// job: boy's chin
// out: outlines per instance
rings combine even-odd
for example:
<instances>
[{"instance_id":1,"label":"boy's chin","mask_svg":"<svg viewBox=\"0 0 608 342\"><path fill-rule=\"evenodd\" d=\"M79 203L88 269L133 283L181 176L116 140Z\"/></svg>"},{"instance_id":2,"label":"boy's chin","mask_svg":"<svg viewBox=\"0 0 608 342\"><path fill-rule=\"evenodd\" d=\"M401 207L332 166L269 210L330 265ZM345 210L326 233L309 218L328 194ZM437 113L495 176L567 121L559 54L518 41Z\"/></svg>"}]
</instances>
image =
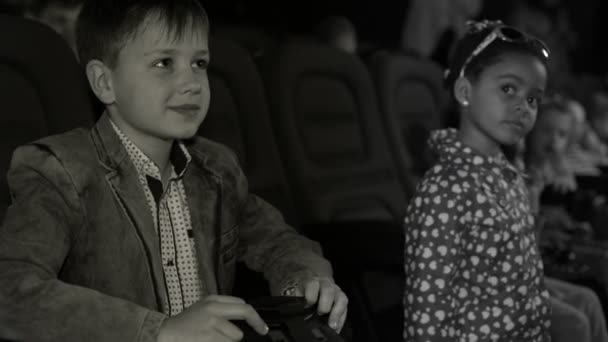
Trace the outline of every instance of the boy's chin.
<instances>
[{"instance_id":1,"label":"boy's chin","mask_svg":"<svg viewBox=\"0 0 608 342\"><path fill-rule=\"evenodd\" d=\"M191 128L187 129L174 130L171 132L167 132L166 137L173 140L187 140L192 138L196 136L198 129Z\"/></svg>"}]
</instances>

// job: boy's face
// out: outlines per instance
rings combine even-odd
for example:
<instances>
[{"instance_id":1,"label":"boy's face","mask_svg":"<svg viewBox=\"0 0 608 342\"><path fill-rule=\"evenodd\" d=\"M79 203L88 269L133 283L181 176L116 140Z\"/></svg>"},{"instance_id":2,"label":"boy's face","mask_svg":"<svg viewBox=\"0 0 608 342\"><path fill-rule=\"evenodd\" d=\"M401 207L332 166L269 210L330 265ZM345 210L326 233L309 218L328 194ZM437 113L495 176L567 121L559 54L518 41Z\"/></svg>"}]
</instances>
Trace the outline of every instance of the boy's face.
<instances>
[{"instance_id":1,"label":"boy's face","mask_svg":"<svg viewBox=\"0 0 608 342\"><path fill-rule=\"evenodd\" d=\"M191 25L187 25L180 40L167 33L166 25L159 25L157 21L147 20L139 29L138 33L126 43L119 53L116 65L110 72L115 101L108 105L109 114L119 116L125 127L121 127L125 132L164 140L187 139L195 135L207 112L209 105L210 93L206 67L209 61L208 34L205 28L192 32Z\"/></svg>"},{"instance_id":2,"label":"boy's face","mask_svg":"<svg viewBox=\"0 0 608 342\"><path fill-rule=\"evenodd\" d=\"M553 110L545 113L540 117L530 135L528 148L532 151L533 155L538 157L547 156L555 156L564 153L567 147L572 131L572 127L574 120L572 116L568 113L564 113Z\"/></svg>"}]
</instances>

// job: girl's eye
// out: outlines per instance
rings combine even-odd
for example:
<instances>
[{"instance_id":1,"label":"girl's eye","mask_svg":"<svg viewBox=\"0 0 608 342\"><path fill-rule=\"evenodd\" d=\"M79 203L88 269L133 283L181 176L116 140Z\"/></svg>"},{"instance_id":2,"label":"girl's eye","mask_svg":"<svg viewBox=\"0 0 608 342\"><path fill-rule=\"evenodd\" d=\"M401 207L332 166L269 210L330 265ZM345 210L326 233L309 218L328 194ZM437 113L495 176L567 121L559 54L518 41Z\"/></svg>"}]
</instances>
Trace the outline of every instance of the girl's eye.
<instances>
[{"instance_id":1,"label":"girl's eye","mask_svg":"<svg viewBox=\"0 0 608 342\"><path fill-rule=\"evenodd\" d=\"M513 86L509 85L505 85L501 88L504 93L509 94L513 94L515 92L515 88Z\"/></svg>"},{"instance_id":2,"label":"girl's eye","mask_svg":"<svg viewBox=\"0 0 608 342\"><path fill-rule=\"evenodd\" d=\"M534 97L529 97L528 96L527 101L534 109L537 106L540 100L538 98Z\"/></svg>"},{"instance_id":3,"label":"girl's eye","mask_svg":"<svg viewBox=\"0 0 608 342\"><path fill-rule=\"evenodd\" d=\"M172 60L168 58L164 58L154 63L154 66L157 67L162 68L166 68L172 65Z\"/></svg>"}]
</instances>

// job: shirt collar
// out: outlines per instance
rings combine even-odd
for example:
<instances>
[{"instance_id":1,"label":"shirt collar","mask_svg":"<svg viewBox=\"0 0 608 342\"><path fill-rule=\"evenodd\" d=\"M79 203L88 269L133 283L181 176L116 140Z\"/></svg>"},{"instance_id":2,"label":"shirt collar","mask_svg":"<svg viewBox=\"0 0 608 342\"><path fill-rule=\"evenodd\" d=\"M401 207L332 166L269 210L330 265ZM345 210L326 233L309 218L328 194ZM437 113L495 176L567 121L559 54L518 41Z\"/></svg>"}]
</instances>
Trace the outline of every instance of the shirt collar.
<instances>
[{"instance_id":1,"label":"shirt collar","mask_svg":"<svg viewBox=\"0 0 608 342\"><path fill-rule=\"evenodd\" d=\"M133 162L138 173L151 176L161 180L159 167L138 147L134 144L122 130L110 119L110 122L112 126ZM182 142L176 140L171 149L170 154L170 161L173 169L171 178L178 178L182 177L186 170L192 159L190 154Z\"/></svg>"},{"instance_id":2,"label":"shirt collar","mask_svg":"<svg viewBox=\"0 0 608 342\"><path fill-rule=\"evenodd\" d=\"M468 164L477 167L498 167L503 173L515 176L521 172L508 161L504 154L500 151L497 155L491 156L487 156L472 148L464 144L458 137L458 131L452 127L446 129L436 130L431 133L428 143L432 151L438 155L440 161L448 161L457 164Z\"/></svg>"}]
</instances>

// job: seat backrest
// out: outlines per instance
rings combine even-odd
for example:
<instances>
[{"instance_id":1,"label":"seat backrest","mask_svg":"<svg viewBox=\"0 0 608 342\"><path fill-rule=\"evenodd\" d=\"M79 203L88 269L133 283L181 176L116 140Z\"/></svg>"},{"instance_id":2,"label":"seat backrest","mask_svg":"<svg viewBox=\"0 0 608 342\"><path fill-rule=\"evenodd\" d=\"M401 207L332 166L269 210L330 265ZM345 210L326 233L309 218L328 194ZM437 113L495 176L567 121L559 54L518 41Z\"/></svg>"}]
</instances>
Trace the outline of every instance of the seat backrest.
<instances>
[{"instance_id":1,"label":"seat backrest","mask_svg":"<svg viewBox=\"0 0 608 342\"><path fill-rule=\"evenodd\" d=\"M246 49L255 62L264 58L275 49L278 43L280 34L274 33L256 26L247 25L247 26L225 25L214 28L212 33L214 38L232 41Z\"/></svg>"},{"instance_id":2,"label":"seat backrest","mask_svg":"<svg viewBox=\"0 0 608 342\"><path fill-rule=\"evenodd\" d=\"M241 45L221 37L213 37L210 48L212 57L208 71L211 93L211 101L208 114L199 130L199 134L226 145L235 151L248 178L251 192L261 197L279 209L290 224L297 224L297 219L272 131L269 118L263 83L250 54Z\"/></svg>"},{"instance_id":3,"label":"seat backrest","mask_svg":"<svg viewBox=\"0 0 608 342\"><path fill-rule=\"evenodd\" d=\"M394 154L403 154L404 149L411 159L411 163L402 168L403 172L408 172L415 183L431 165L433 159L426 147L426 142L431 131L444 126L444 113L447 104L448 94L443 87L443 80L441 68L433 62L419 57L396 52L380 51L370 57L369 64L376 85L384 126L390 133L391 147Z\"/></svg>"},{"instance_id":4,"label":"seat backrest","mask_svg":"<svg viewBox=\"0 0 608 342\"><path fill-rule=\"evenodd\" d=\"M267 57L262 65L273 127L282 159L285 163L288 180L294 195L294 201L305 223L357 220L401 221L406 207L405 198L392 161L379 116L373 83L365 67L358 57L310 39L292 37L279 47L273 55Z\"/></svg>"},{"instance_id":5,"label":"seat backrest","mask_svg":"<svg viewBox=\"0 0 608 342\"><path fill-rule=\"evenodd\" d=\"M94 122L93 103L83 70L65 41L53 30L39 23L19 17L0 14L0 89L0 102L4 111L0 119L0 173L2 177L0 184L0 219L4 217L5 210L11 200L5 177L13 151L17 146L44 136L63 132L81 126L89 126Z\"/></svg>"}]
</instances>

